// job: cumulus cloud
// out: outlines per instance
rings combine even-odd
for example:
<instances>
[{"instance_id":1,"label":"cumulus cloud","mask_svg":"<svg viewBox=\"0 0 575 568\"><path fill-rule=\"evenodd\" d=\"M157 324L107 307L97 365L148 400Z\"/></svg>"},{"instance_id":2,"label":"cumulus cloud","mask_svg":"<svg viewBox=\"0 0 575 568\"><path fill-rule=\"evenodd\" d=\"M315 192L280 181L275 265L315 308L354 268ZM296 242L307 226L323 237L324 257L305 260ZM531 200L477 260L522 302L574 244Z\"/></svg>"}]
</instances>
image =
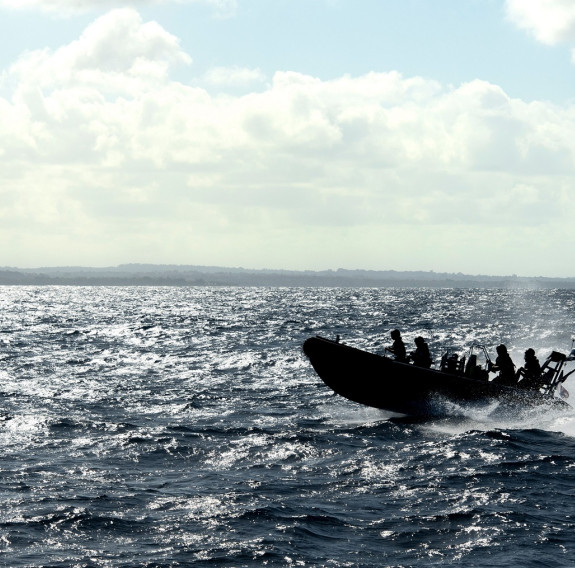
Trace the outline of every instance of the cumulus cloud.
<instances>
[{"instance_id":1,"label":"cumulus cloud","mask_svg":"<svg viewBox=\"0 0 575 568\"><path fill-rule=\"evenodd\" d=\"M506 0L506 8L508 17L519 27L532 33L538 41L550 45L554 45L562 42L575 44L575 3L571 0Z\"/></svg>"},{"instance_id":2,"label":"cumulus cloud","mask_svg":"<svg viewBox=\"0 0 575 568\"><path fill-rule=\"evenodd\" d=\"M240 95L215 93L171 79L171 67L191 62L175 37L153 22L144 22L133 9L115 10L95 21L77 40L56 50L25 53L5 74L4 81L11 94L0 100L0 220L0 237L18 266L26 256L29 264L62 263L63 250L68 263L107 263L138 261L302 267L329 264L333 250L351 266L449 269L449 263L473 272L522 272L510 264L509 255L521 254L519 235L529 235L536 248L552 246L566 251L574 236L570 217L575 163L575 108L512 99L498 86L479 80L451 88L426 79L391 72L324 80L296 72L279 72L256 91ZM211 75L221 83L235 78L260 81L259 72L215 69ZM547 256L548 269L558 275L559 261ZM443 251L439 263L428 265L436 251ZM511 245L502 256L501 240Z\"/></svg>"},{"instance_id":3,"label":"cumulus cloud","mask_svg":"<svg viewBox=\"0 0 575 568\"><path fill-rule=\"evenodd\" d=\"M129 91L142 88L142 82L166 79L169 66L177 63L188 64L192 59L180 49L178 39L153 22L143 23L138 13L132 9L119 9L102 16L86 29L79 39L53 53L47 50L27 52L10 70L11 75L16 78L22 91L32 87L36 89L47 89L67 87L93 87L95 94L117 89Z\"/></svg>"}]
</instances>

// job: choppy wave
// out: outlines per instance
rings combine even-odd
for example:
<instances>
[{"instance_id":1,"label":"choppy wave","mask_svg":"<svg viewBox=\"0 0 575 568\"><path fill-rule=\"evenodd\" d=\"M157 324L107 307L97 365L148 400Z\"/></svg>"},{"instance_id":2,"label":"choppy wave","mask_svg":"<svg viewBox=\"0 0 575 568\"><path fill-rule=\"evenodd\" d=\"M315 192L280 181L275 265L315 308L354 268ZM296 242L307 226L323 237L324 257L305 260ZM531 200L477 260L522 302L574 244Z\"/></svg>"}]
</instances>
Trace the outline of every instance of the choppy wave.
<instances>
[{"instance_id":1,"label":"choppy wave","mask_svg":"<svg viewBox=\"0 0 575 568\"><path fill-rule=\"evenodd\" d=\"M575 514L571 503L575 489L575 414L546 412L517 416L501 415L494 406L467 405L452 408L449 419L415 420L349 403L325 389L301 354L301 343L311 334L340 335L351 344L377 352L388 342L389 329L400 327L408 340L424 334L436 356L445 350L462 350L470 343L507 344L517 363L526 347L534 347L541 358L551 350L567 350L572 335L575 294L571 291L432 290L205 288L4 287L0 291L0 490L0 554L5 566L423 566L466 563L471 566L575 566Z\"/></svg>"}]
</instances>

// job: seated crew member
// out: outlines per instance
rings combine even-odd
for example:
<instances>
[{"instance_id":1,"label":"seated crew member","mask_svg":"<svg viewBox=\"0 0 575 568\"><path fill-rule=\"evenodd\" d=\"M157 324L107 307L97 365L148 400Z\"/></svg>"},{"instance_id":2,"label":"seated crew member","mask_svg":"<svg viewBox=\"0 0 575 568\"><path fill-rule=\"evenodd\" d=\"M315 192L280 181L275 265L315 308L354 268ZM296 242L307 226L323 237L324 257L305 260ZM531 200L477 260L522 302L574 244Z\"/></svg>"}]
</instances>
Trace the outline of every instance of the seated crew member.
<instances>
[{"instance_id":1,"label":"seated crew member","mask_svg":"<svg viewBox=\"0 0 575 568\"><path fill-rule=\"evenodd\" d=\"M408 362L405 345L401 337L401 332L397 329L395 329L390 332L391 337L394 341L391 347L387 347L386 350L390 352L394 355L396 361L407 363Z\"/></svg>"},{"instance_id":2,"label":"seated crew member","mask_svg":"<svg viewBox=\"0 0 575 568\"><path fill-rule=\"evenodd\" d=\"M499 372L499 375L494 378L493 381L498 384L509 386L514 386L517 382L515 370L515 366L509 355L505 345L501 344L496 349L498 355L495 364L490 365L489 371L495 372Z\"/></svg>"},{"instance_id":3,"label":"seated crew member","mask_svg":"<svg viewBox=\"0 0 575 568\"><path fill-rule=\"evenodd\" d=\"M420 336L415 338L414 342L416 345L416 350L411 353L411 359L414 365L419 367L430 368L432 361L428 346L423 337Z\"/></svg>"},{"instance_id":4,"label":"seated crew member","mask_svg":"<svg viewBox=\"0 0 575 568\"><path fill-rule=\"evenodd\" d=\"M525 362L524 366L520 367L517 372L517 380L521 379L518 384L519 387L529 389L537 389L542 386L541 379L541 367L533 349L530 348L525 351L524 358Z\"/></svg>"}]
</instances>

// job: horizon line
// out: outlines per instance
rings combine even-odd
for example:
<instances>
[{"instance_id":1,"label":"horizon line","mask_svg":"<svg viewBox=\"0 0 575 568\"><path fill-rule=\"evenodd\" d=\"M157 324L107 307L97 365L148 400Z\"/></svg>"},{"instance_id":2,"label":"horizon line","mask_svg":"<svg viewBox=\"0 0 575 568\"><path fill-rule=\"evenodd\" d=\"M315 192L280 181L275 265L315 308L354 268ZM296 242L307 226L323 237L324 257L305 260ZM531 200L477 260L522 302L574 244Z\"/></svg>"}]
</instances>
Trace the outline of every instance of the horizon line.
<instances>
[{"instance_id":1,"label":"horizon line","mask_svg":"<svg viewBox=\"0 0 575 568\"><path fill-rule=\"evenodd\" d=\"M522 279L574 280L575 276L547 276L539 275L525 276L514 274L472 274L459 271L453 272L418 269L402 270L389 268L385 269L351 268L298 269L286 268L246 268L242 266L206 265L193 264L171 263L130 262L113 265L96 266L90 265L60 265L31 267L1 266L0 271L17 271L30 272L53 271L88 270L95 271L118 270L125 267L156 268L203 269L229 271L254 272L268 272L306 274L345 273L375 273L418 274L422 275L431 274L438 276L453 276L473 278L494 278L515 280Z\"/></svg>"}]
</instances>

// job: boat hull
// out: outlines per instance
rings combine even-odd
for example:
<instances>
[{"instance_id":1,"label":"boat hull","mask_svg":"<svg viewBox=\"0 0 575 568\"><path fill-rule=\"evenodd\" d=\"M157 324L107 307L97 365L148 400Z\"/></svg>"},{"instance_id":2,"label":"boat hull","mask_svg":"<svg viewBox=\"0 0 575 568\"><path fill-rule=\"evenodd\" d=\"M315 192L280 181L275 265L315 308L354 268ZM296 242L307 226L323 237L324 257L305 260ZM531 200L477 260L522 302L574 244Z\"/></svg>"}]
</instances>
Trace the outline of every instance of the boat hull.
<instances>
[{"instance_id":1,"label":"boat hull","mask_svg":"<svg viewBox=\"0 0 575 568\"><path fill-rule=\"evenodd\" d=\"M433 369L427 369L404 363L320 337L311 337L304 342L303 351L324 383L339 395L357 403L402 414L421 416L447 414L445 401L458 403L481 402L489 403L496 401L506 407L521 408L544 405L566 409L571 407L560 399L537 392L499 385L491 381L470 379L460 374L453 374Z\"/></svg>"}]
</instances>

